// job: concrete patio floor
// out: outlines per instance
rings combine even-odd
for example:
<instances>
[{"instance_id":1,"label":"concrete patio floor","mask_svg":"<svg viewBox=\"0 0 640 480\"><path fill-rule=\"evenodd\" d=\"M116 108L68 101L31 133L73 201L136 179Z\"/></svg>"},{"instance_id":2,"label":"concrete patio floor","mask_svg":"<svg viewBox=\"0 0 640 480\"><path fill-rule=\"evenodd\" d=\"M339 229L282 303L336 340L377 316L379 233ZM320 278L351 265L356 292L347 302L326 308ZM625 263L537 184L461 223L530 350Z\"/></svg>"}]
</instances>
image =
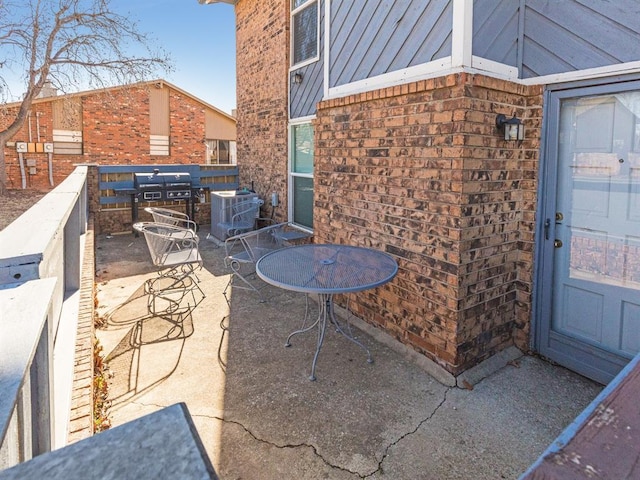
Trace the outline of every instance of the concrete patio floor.
<instances>
[{"instance_id":1,"label":"concrete patio floor","mask_svg":"<svg viewBox=\"0 0 640 480\"><path fill-rule=\"evenodd\" d=\"M208 225L199 232L204 268L197 273L206 296L178 326L161 319L147 317L143 282L155 274L144 239L131 234L96 237L96 264L99 313L108 323L96 332L112 371L110 389L112 425L116 426L169 405L185 402L208 454L221 479L517 479L599 392L603 386L532 356L522 356L477 380L471 389L446 386L435 379L398 344L382 342L362 331L357 337L371 349L375 363L368 364L362 349L329 331L318 361L315 383L308 379L316 339L313 333L297 336L288 349L284 345L288 333L299 327L305 311L305 296L268 286L264 290L269 302L261 303L255 293L233 290L230 308L222 294L229 277L223 263L224 250L206 239Z\"/></svg>"}]
</instances>

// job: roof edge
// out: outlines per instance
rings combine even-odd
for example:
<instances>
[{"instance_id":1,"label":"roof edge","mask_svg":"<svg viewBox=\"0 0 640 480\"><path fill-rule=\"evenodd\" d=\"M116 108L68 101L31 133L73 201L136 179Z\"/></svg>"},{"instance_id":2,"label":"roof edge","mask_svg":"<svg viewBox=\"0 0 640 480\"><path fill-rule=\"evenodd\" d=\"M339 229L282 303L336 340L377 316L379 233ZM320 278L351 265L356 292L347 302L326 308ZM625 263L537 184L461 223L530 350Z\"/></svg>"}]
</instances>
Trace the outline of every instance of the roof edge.
<instances>
[{"instance_id":1,"label":"roof edge","mask_svg":"<svg viewBox=\"0 0 640 480\"><path fill-rule=\"evenodd\" d=\"M237 119L232 115L211 104L203 100L191 93L162 78L130 84L118 85L91 90L87 90L46 97L38 97L33 100L33 104L37 104L59 99L83 96L111 91L120 90L127 88L137 88L155 86L166 86L181 93L186 96L228 118L237 123ZM0 105L0 107L7 107L9 108L20 105L22 101L17 101L13 102L8 102Z\"/></svg>"},{"instance_id":2,"label":"roof edge","mask_svg":"<svg viewBox=\"0 0 640 480\"><path fill-rule=\"evenodd\" d=\"M229 4L234 5L236 4L236 0L198 0L199 3L205 5L217 3L225 3Z\"/></svg>"}]
</instances>

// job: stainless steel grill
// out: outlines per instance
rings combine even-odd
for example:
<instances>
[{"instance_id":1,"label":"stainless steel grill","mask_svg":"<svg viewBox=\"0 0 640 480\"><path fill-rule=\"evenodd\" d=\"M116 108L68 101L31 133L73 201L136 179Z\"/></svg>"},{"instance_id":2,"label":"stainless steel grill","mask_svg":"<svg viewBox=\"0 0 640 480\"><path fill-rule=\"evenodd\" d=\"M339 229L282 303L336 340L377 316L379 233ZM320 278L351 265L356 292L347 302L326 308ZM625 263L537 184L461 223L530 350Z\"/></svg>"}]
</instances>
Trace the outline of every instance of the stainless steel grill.
<instances>
[{"instance_id":1,"label":"stainless steel grill","mask_svg":"<svg viewBox=\"0 0 640 480\"><path fill-rule=\"evenodd\" d=\"M203 198L206 187L195 185L189 172L162 172L156 168L153 172L139 173L134 173L133 187L114 189L115 193L120 196L128 195L130 198L132 226L138 221L138 207L140 202L167 201L185 200L185 213L193 219L196 211L195 202ZM138 237L138 232L133 228L133 233Z\"/></svg>"},{"instance_id":2,"label":"stainless steel grill","mask_svg":"<svg viewBox=\"0 0 640 480\"><path fill-rule=\"evenodd\" d=\"M151 173L134 173L134 189L139 198L145 201L178 200L190 199L192 194L192 185L191 174L184 172L160 172L156 169Z\"/></svg>"}]
</instances>

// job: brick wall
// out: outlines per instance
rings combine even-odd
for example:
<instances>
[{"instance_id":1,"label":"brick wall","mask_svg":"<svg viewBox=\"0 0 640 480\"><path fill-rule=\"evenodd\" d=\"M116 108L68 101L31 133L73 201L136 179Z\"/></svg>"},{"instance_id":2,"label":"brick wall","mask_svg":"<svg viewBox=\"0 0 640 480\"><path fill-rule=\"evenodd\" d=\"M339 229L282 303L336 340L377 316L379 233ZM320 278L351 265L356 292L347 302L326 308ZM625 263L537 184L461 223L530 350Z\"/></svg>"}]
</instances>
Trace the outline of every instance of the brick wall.
<instances>
[{"instance_id":1,"label":"brick wall","mask_svg":"<svg viewBox=\"0 0 640 480\"><path fill-rule=\"evenodd\" d=\"M34 142L51 142L53 137L52 114L52 107L50 101L33 107L30 116L16 135L9 141ZM28 167L25 173L26 187L38 190L48 190L52 188L49 182L48 155L42 152L37 153L25 153L23 158L35 161L36 174L31 174ZM7 179L7 188L12 189L22 189L22 180L16 147L5 147L5 156ZM6 114L0 115L0 130L6 128L16 115L9 109ZM57 186L73 169L61 177L54 167L53 172L54 181Z\"/></svg>"},{"instance_id":2,"label":"brick wall","mask_svg":"<svg viewBox=\"0 0 640 480\"><path fill-rule=\"evenodd\" d=\"M170 96L169 100L171 137L170 153L174 163L184 164L188 163L197 164L204 164L206 156L205 136L205 109L202 105L185 95L175 90L170 90ZM152 163L158 163L157 157L150 156L154 159Z\"/></svg>"},{"instance_id":3,"label":"brick wall","mask_svg":"<svg viewBox=\"0 0 640 480\"><path fill-rule=\"evenodd\" d=\"M95 335L94 328L95 306L95 260L93 220L90 215L86 235L82 262L79 303L78 320L74 361L74 378L72 388L71 410L68 428L68 444L90 437L94 432L94 388L93 384L94 376L94 345Z\"/></svg>"},{"instance_id":4,"label":"brick wall","mask_svg":"<svg viewBox=\"0 0 640 480\"><path fill-rule=\"evenodd\" d=\"M150 133L149 124L149 96L146 90L129 90L121 92L109 92L87 96L82 98L83 120L83 133L84 161L91 163L122 164L147 163Z\"/></svg>"},{"instance_id":5,"label":"brick wall","mask_svg":"<svg viewBox=\"0 0 640 480\"><path fill-rule=\"evenodd\" d=\"M236 14L237 68L238 135L237 142L241 186L250 186L252 182L258 194L267 200L272 192L279 192L281 205L287 205L287 144L288 128L287 85L289 58L288 3L281 0L267 0L260 3L260 8L256 9L253 0L238 0L235 9ZM276 219L286 221L286 213L282 207L276 211Z\"/></svg>"},{"instance_id":6,"label":"brick wall","mask_svg":"<svg viewBox=\"0 0 640 480\"><path fill-rule=\"evenodd\" d=\"M170 156L150 155L149 98L148 87L113 89L82 94L83 155L53 155L53 178L56 185L72 172L75 165L86 163L109 164L175 164L204 163L206 154L205 137L205 106L191 97L165 85L169 90L170 120ZM33 142L53 142L52 108L50 99L42 99L35 102L32 107L31 138ZM24 158L36 160L36 171L34 175L27 174L27 187L39 190L49 190L48 157L46 153L27 153ZM22 189L18 155L14 147L6 147L5 152L9 188ZM29 122L28 121L10 141L29 141ZM40 137L36 135L36 115L38 119ZM11 115L3 117L6 124ZM0 129L4 125L0 117Z\"/></svg>"},{"instance_id":7,"label":"brick wall","mask_svg":"<svg viewBox=\"0 0 640 480\"><path fill-rule=\"evenodd\" d=\"M527 87L479 75L457 74L320 102L315 123L314 241L370 246L391 253L399 260L399 275L389 285L357 295L350 305L358 316L378 326L456 374L513 344L527 351L529 338L538 156L542 99L540 87ZM267 0L257 12L249 0L240 0L236 3L238 92L238 156L242 184L254 183L258 193L264 197L277 190L286 206L287 178L287 130L288 2ZM524 119L528 138L521 144L504 142L494 124L498 112ZM283 208L278 218L287 219Z\"/></svg>"},{"instance_id":8,"label":"brick wall","mask_svg":"<svg viewBox=\"0 0 640 480\"><path fill-rule=\"evenodd\" d=\"M400 269L397 278L384 288L358 295L352 306L358 315L382 328L456 374L514 343L526 350L531 302L532 263L538 141L542 99L540 89L516 85L479 75L457 74L327 101L319 103L316 130L314 237L316 242L333 242L369 246L392 253L398 260ZM520 145L503 141L495 128L495 117L499 112L523 118L528 128L527 139Z\"/></svg>"}]
</instances>

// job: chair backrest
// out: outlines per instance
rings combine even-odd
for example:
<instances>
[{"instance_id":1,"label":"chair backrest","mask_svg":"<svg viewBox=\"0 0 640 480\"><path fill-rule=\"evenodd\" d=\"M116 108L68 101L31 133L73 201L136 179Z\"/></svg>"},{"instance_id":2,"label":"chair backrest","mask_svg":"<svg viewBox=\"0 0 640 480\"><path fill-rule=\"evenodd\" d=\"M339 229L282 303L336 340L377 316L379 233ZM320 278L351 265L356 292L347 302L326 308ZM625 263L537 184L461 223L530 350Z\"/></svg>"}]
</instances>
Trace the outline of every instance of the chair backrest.
<instances>
[{"instance_id":1,"label":"chair backrest","mask_svg":"<svg viewBox=\"0 0 640 480\"><path fill-rule=\"evenodd\" d=\"M135 229L144 235L152 260L153 264L158 267L173 267L179 265L191 264L196 263L202 266L202 260L198 248L198 241L194 231L179 227L160 223L146 222L140 222L133 225Z\"/></svg>"},{"instance_id":2,"label":"chair backrest","mask_svg":"<svg viewBox=\"0 0 640 480\"><path fill-rule=\"evenodd\" d=\"M158 207L146 207L144 210L152 215L154 222L164 224L176 226L196 231L196 226L195 222L189 219L188 215L174 210Z\"/></svg>"},{"instance_id":3,"label":"chair backrest","mask_svg":"<svg viewBox=\"0 0 640 480\"><path fill-rule=\"evenodd\" d=\"M260 208L264 202L262 200L254 198L250 200L235 202L231 207L232 217L226 232L231 235L254 229L256 220L259 216Z\"/></svg>"},{"instance_id":4,"label":"chair backrest","mask_svg":"<svg viewBox=\"0 0 640 480\"><path fill-rule=\"evenodd\" d=\"M249 275L255 271L256 262L265 255L286 246L289 241L309 237L308 233L301 231L291 224L286 222L271 225L255 230L237 234L225 239L225 267L229 268L232 273L227 287L223 293L227 291L233 278L239 279L242 283L234 284L234 288L248 289L259 293L262 302L264 299L261 290L249 280Z\"/></svg>"}]
</instances>

